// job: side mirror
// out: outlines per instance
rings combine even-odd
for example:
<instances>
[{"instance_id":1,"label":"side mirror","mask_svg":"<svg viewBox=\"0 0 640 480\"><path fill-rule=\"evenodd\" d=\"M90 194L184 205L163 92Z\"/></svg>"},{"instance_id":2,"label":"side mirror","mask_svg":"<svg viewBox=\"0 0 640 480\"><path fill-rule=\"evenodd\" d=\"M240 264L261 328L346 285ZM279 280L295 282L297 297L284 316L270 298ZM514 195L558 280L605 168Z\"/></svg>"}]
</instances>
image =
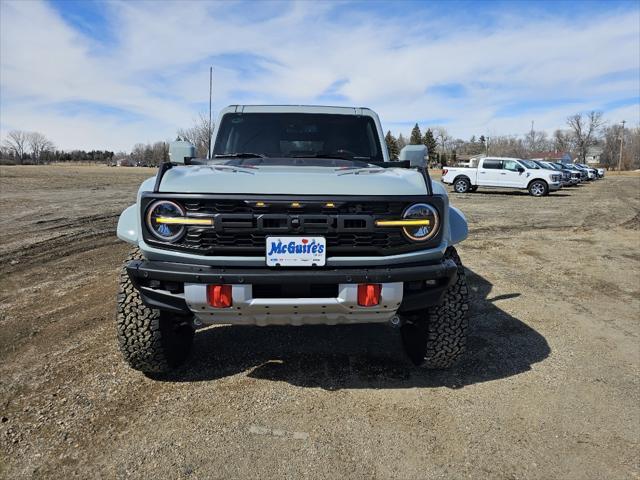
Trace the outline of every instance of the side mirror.
<instances>
[{"instance_id":1,"label":"side mirror","mask_svg":"<svg viewBox=\"0 0 640 480\"><path fill-rule=\"evenodd\" d=\"M170 142L169 149L169 158L170 162L178 164L183 164L188 163L188 161L195 157L195 146L187 141L176 141Z\"/></svg>"},{"instance_id":2,"label":"side mirror","mask_svg":"<svg viewBox=\"0 0 640 480\"><path fill-rule=\"evenodd\" d=\"M521 166L520 165L517 169L519 173L524 173L525 171L525 169Z\"/></svg>"},{"instance_id":3,"label":"side mirror","mask_svg":"<svg viewBox=\"0 0 640 480\"><path fill-rule=\"evenodd\" d=\"M426 168L427 164L428 153L426 145L408 145L403 147L399 155L399 160L404 161L408 160L411 167Z\"/></svg>"}]
</instances>

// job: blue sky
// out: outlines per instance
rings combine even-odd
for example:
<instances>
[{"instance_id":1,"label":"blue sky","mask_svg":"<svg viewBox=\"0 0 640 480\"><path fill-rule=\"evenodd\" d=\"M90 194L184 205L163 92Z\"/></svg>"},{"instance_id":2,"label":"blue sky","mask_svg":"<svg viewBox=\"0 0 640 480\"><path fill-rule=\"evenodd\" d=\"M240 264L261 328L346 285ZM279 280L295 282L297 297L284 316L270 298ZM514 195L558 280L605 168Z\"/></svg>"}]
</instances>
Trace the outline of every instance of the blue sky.
<instances>
[{"instance_id":1,"label":"blue sky","mask_svg":"<svg viewBox=\"0 0 640 480\"><path fill-rule=\"evenodd\" d=\"M628 126L640 123L640 3L636 1L568 1L538 2L519 1L369 2L146 2L42 0L0 1L0 137L12 129L40 130L62 148L102 148L130 150L134 143L171 139L178 128L188 126L208 105L208 66L214 66L214 112L234 103L301 103L368 106L379 112L385 129L407 134L416 121L423 127L445 126L454 137L468 138L472 135L523 134L534 120L536 128L549 131L564 127L567 115L593 109L603 110L610 124L626 119Z\"/></svg>"}]
</instances>

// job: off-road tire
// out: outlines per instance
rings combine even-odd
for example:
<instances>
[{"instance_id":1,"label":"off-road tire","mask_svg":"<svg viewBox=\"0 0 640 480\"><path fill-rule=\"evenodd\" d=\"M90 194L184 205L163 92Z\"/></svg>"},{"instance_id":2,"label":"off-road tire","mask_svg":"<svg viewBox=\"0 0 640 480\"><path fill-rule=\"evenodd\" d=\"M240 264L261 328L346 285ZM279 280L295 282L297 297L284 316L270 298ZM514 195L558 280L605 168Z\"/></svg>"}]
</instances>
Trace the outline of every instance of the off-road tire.
<instances>
[{"instance_id":1,"label":"off-road tire","mask_svg":"<svg viewBox=\"0 0 640 480\"><path fill-rule=\"evenodd\" d=\"M529 184L528 190L530 194L535 197L540 197L548 195L549 189L547 183L541 180L535 180Z\"/></svg>"},{"instance_id":2,"label":"off-road tire","mask_svg":"<svg viewBox=\"0 0 640 480\"><path fill-rule=\"evenodd\" d=\"M457 266L457 279L446 291L442 300L438 305L429 308L415 315L408 316L400 330L404 350L413 363L428 369L441 369L448 368L455 364L466 350L468 326L468 291L464 268L454 247L449 247L445 254L445 258L454 260Z\"/></svg>"},{"instance_id":3,"label":"off-road tire","mask_svg":"<svg viewBox=\"0 0 640 480\"><path fill-rule=\"evenodd\" d=\"M468 178L465 177L456 178L453 184L454 191L457 193L465 193L469 192L472 186Z\"/></svg>"},{"instance_id":4,"label":"off-road tire","mask_svg":"<svg viewBox=\"0 0 640 480\"><path fill-rule=\"evenodd\" d=\"M146 306L142 301L139 293L132 283L126 271L126 264L134 260L143 258L140 252L136 247L129 255L120 273L116 320L117 324L117 334L120 350L126 361L132 368L148 374L154 374L166 372L182 364L188 356L193 342L194 330L190 318L177 316Z\"/></svg>"}]
</instances>

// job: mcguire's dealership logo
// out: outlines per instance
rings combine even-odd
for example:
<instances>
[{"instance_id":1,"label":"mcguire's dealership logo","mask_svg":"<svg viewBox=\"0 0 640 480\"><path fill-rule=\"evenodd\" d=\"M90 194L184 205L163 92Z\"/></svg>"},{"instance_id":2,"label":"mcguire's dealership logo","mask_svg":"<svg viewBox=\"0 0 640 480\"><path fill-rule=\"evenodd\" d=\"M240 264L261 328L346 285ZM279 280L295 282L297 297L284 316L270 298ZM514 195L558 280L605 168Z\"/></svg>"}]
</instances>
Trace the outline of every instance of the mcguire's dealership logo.
<instances>
[{"instance_id":1,"label":"mcguire's dealership logo","mask_svg":"<svg viewBox=\"0 0 640 480\"><path fill-rule=\"evenodd\" d=\"M280 240L270 242L269 256L276 254L323 254L325 246L317 243L314 239L310 241L306 238L302 238L299 240L291 241L284 243Z\"/></svg>"}]
</instances>

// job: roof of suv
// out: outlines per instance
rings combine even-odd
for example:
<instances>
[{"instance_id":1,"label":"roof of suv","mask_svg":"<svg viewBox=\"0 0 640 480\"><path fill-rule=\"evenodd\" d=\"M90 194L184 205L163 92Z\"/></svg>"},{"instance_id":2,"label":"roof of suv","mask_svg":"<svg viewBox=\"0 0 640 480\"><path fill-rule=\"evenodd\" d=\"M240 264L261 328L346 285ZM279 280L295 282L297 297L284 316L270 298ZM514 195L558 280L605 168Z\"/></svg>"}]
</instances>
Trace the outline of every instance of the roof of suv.
<instances>
[{"instance_id":1,"label":"roof of suv","mask_svg":"<svg viewBox=\"0 0 640 480\"><path fill-rule=\"evenodd\" d=\"M364 107L348 107L332 106L310 105L230 105L224 109L221 113L227 113L231 112L238 113L316 113L333 114L356 115L364 115L375 116L375 114L371 109Z\"/></svg>"}]
</instances>

